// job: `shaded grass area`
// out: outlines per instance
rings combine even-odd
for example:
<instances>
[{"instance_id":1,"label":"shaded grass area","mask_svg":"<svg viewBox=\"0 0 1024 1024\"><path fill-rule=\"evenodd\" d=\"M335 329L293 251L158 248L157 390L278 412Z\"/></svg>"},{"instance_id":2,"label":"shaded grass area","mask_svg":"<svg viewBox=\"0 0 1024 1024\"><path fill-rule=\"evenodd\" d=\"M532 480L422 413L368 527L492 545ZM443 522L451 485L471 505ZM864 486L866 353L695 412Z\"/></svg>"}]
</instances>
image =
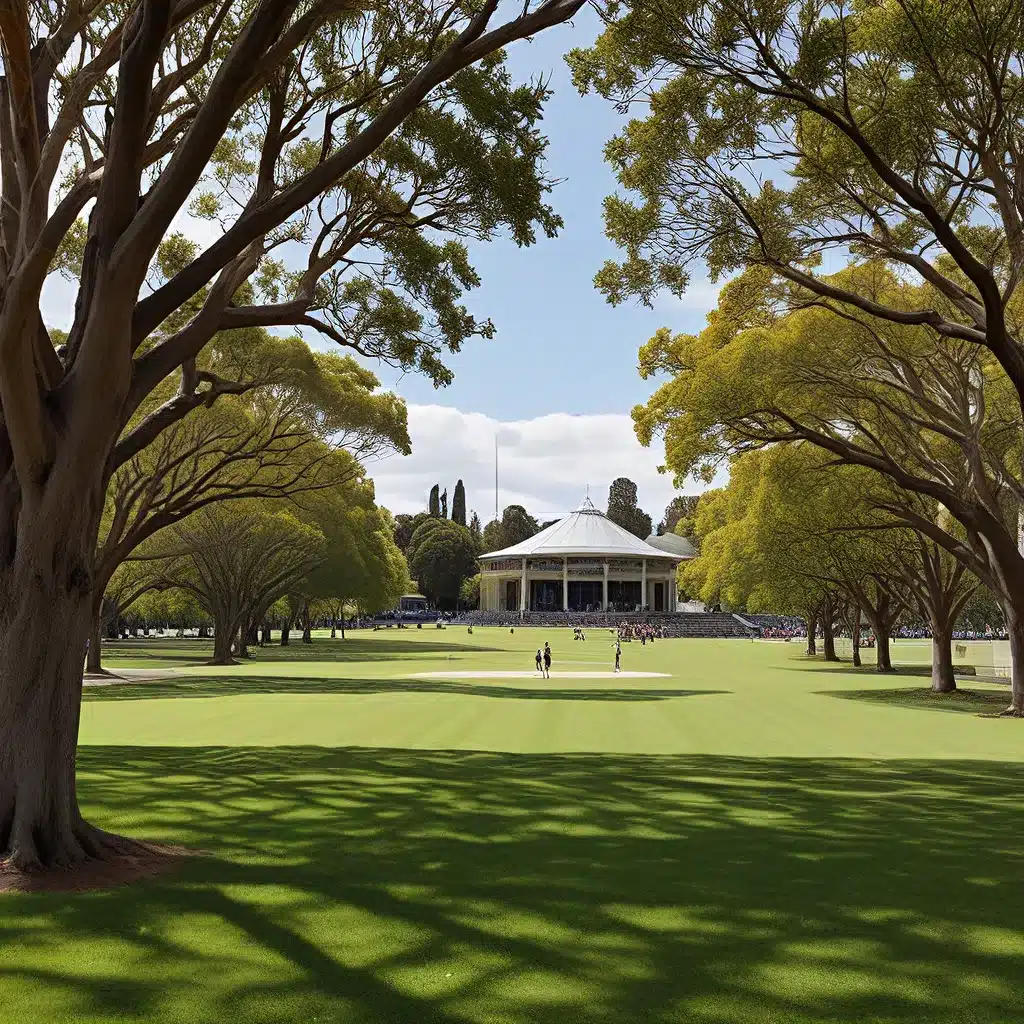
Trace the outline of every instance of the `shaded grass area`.
<instances>
[{"instance_id":1,"label":"shaded grass area","mask_svg":"<svg viewBox=\"0 0 1024 1024\"><path fill-rule=\"evenodd\" d=\"M548 686L524 687L496 682L492 684L436 680L366 679L362 678L247 676L192 676L86 688L82 700L90 702L183 698L210 698L246 694L279 694L286 695L319 693L340 695L426 693L484 697L500 699L605 701L652 701L730 692L726 690L658 688L561 688Z\"/></svg>"},{"instance_id":2,"label":"shaded grass area","mask_svg":"<svg viewBox=\"0 0 1024 1024\"><path fill-rule=\"evenodd\" d=\"M795 658L789 663L775 667L787 671L794 668L804 671L835 672L839 670L851 674L864 674L880 679L897 676L931 676L931 664L895 663L891 672L879 673L875 663L871 663L854 666L848 658L833 662L826 662L822 654ZM973 676L977 674L977 667L972 664L953 664L954 674L958 676Z\"/></svg>"},{"instance_id":3,"label":"shaded grass area","mask_svg":"<svg viewBox=\"0 0 1024 1024\"><path fill-rule=\"evenodd\" d=\"M861 690L838 690L822 691L822 695L904 708L959 712L988 715L998 715L1008 707L1009 695L1007 689L967 689L960 687L952 693L936 693L928 687L903 687L887 689Z\"/></svg>"},{"instance_id":4,"label":"shaded grass area","mask_svg":"<svg viewBox=\"0 0 1024 1024\"><path fill-rule=\"evenodd\" d=\"M302 643L300 634L285 647L275 643L264 647L254 646L249 649L254 661L269 663L315 661L373 661L428 657L443 654L493 652L499 648L463 644L456 641L416 639L405 639L399 635L385 637L363 634L349 636L346 640L316 637L311 645ZM165 638L143 639L105 642L103 646L103 662L108 667L168 667L203 664L213 657L213 640Z\"/></svg>"},{"instance_id":5,"label":"shaded grass area","mask_svg":"<svg viewBox=\"0 0 1024 1024\"><path fill-rule=\"evenodd\" d=\"M521 755L378 749L95 747L81 750L82 792L88 811L107 827L205 848L216 856L188 863L179 877L82 897L14 896L3 899L0 920L0 1006L18 1023L108 1021L364 1022L368 1024L596 1024L600 1022L998 1022L1024 1021L1024 848L1019 840L1024 800L1024 769L1017 763L782 759L702 756Z\"/></svg>"}]
</instances>

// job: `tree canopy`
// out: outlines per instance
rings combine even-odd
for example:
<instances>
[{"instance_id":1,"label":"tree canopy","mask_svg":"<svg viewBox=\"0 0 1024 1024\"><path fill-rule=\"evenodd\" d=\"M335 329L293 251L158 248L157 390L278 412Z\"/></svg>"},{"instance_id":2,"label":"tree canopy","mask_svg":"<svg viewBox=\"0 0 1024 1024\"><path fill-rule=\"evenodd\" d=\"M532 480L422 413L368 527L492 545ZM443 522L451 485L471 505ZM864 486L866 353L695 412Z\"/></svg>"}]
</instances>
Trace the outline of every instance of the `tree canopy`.
<instances>
[{"instance_id":1,"label":"tree canopy","mask_svg":"<svg viewBox=\"0 0 1024 1024\"><path fill-rule=\"evenodd\" d=\"M458 479L453 494L451 510L451 519L458 524L462 526L467 526L466 509L466 501L465 488L462 479Z\"/></svg>"},{"instance_id":2,"label":"tree canopy","mask_svg":"<svg viewBox=\"0 0 1024 1024\"><path fill-rule=\"evenodd\" d=\"M424 531L416 542L410 561L410 571L415 578L422 593L436 605L453 607L459 599L463 582L477 573L476 552L467 529L449 520L433 520L434 525L424 524L417 533Z\"/></svg>"},{"instance_id":3,"label":"tree canopy","mask_svg":"<svg viewBox=\"0 0 1024 1024\"><path fill-rule=\"evenodd\" d=\"M167 583L193 593L215 621L214 664L226 664L232 661L232 645L241 632L242 640L252 624L259 622L271 604L301 581L323 558L326 543L323 532L285 512L273 510L269 503L240 502L204 508L170 531L174 546L164 575Z\"/></svg>"},{"instance_id":4,"label":"tree canopy","mask_svg":"<svg viewBox=\"0 0 1024 1024\"><path fill-rule=\"evenodd\" d=\"M897 502L915 529L942 544L1002 596L1013 655L1013 706L1024 713L1024 563L1017 546L1016 506L1021 502L1020 457L1024 364L1018 289L1024 265L1018 136L1024 126L1019 51L1024 8L1013 0L981 4L843 2L811 6L796 0L697 0L668 7L650 0L604 4L605 30L592 48L571 54L577 86L641 111L606 148L623 191L605 202L607 232L624 254L600 270L596 282L613 304L634 295L649 303L660 290L683 293L696 263L704 260L714 280L730 275L728 315L712 317L699 345L719 351L726 380L705 382L723 406L747 408L729 421L779 440L810 440L847 462L886 473L908 497ZM802 325L815 316L820 330L803 342L815 355L803 367L825 378L819 401L806 374L789 388L771 371L780 335L771 325L796 310ZM642 436L661 423L671 449L689 428L688 415L658 414L653 401L638 422ZM660 344L660 368L686 379L688 352ZM828 354L833 337L860 334L858 359ZM960 524L951 532L921 510L937 500ZM756 392L762 371L777 384L768 406ZM874 423L898 429L880 436ZM896 454L887 445L902 434Z\"/></svg>"},{"instance_id":5,"label":"tree canopy","mask_svg":"<svg viewBox=\"0 0 1024 1024\"><path fill-rule=\"evenodd\" d=\"M637 502L637 485L627 478L621 477L614 480L610 486L607 509L608 518L640 539L645 539L652 534L652 521L650 516L639 508Z\"/></svg>"},{"instance_id":6,"label":"tree canopy","mask_svg":"<svg viewBox=\"0 0 1024 1024\"><path fill-rule=\"evenodd\" d=\"M669 533L678 533L682 536L690 536L692 532L692 522L696 512L700 495L680 495L673 497L666 509L656 531L659 536ZM677 527L681 521L685 522L681 534Z\"/></svg>"}]
</instances>

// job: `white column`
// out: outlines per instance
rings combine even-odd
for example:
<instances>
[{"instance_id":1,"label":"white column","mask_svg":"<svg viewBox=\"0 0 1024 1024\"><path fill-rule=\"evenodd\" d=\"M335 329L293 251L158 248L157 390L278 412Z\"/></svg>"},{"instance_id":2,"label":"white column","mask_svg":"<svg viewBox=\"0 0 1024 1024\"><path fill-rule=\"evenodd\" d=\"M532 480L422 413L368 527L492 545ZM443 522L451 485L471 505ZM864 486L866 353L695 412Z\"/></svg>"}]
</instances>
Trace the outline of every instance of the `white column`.
<instances>
[{"instance_id":1,"label":"white column","mask_svg":"<svg viewBox=\"0 0 1024 1024\"><path fill-rule=\"evenodd\" d=\"M676 612L678 603L678 583L676 569L674 566L670 576L670 612Z\"/></svg>"},{"instance_id":2,"label":"white column","mask_svg":"<svg viewBox=\"0 0 1024 1024\"><path fill-rule=\"evenodd\" d=\"M641 610L647 607L649 603L647 597L647 588L648 584L647 577L647 561L645 557L642 561L642 585L641 592L642 596L641 605Z\"/></svg>"},{"instance_id":3,"label":"white column","mask_svg":"<svg viewBox=\"0 0 1024 1024\"><path fill-rule=\"evenodd\" d=\"M568 595L568 558L563 556L563 611L567 612L569 608Z\"/></svg>"},{"instance_id":4,"label":"white column","mask_svg":"<svg viewBox=\"0 0 1024 1024\"><path fill-rule=\"evenodd\" d=\"M607 559L603 564L603 577L602 600L602 611L608 611L608 593L609 571L609 565Z\"/></svg>"},{"instance_id":5,"label":"white column","mask_svg":"<svg viewBox=\"0 0 1024 1024\"><path fill-rule=\"evenodd\" d=\"M527 560L524 556L522 563L521 586L520 595L520 611L527 611Z\"/></svg>"}]
</instances>

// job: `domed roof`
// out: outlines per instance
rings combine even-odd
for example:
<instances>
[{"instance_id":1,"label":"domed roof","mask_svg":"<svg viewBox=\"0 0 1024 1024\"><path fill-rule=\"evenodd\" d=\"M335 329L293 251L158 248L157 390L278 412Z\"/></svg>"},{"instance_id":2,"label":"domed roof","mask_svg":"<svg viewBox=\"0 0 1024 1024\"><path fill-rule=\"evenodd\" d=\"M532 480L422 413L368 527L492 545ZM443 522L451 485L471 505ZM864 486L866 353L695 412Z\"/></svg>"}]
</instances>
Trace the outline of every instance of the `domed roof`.
<instances>
[{"instance_id":1,"label":"domed roof","mask_svg":"<svg viewBox=\"0 0 1024 1024\"><path fill-rule=\"evenodd\" d=\"M636 537L612 521L592 504L588 498L574 512L519 544L505 549L480 555L484 559L578 555L650 558L680 558L677 554L657 548Z\"/></svg>"},{"instance_id":2,"label":"domed roof","mask_svg":"<svg viewBox=\"0 0 1024 1024\"><path fill-rule=\"evenodd\" d=\"M695 558L697 553L691 541L674 533L669 533L662 535L653 534L647 538L646 543L668 553L673 554L685 559Z\"/></svg>"}]
</instances>

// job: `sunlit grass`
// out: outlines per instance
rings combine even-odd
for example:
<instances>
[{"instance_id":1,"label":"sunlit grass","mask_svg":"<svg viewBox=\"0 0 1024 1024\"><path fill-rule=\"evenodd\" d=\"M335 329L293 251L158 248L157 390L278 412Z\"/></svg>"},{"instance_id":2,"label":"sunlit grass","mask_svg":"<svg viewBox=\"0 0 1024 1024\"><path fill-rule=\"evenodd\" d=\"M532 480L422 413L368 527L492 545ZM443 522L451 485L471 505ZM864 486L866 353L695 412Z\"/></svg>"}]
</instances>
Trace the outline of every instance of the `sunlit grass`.
<instances>
[{"instance_id":1,"label":"sunlit grass","mask_svg":"<svg viewBox=\"0 0 1024 1024\"><path fill-rule=\"evenodd\" d=\"M796 645L685 641L625 648L624 667L667 673L658 679L417 680L420 671L529 669L534 648L549 638L564 673L607 664L611 649L607 634L574 644L565 632L450 630L317 641L307 659L280 661L278 651L260 652L255 664L219 671L178 661L172 678L90 690L82 713L81 792L88 815L108 828L208 851L171 876L104 893L0 898L0 1005L11 1022L425 1022L457 1024L595 1024L599 1022L1024 1022L1024 904L1020 823L1024 818L1024 733L1019 722L936 712L920 698L921 678L871 678L803 659ZM1002 697L1006 691L972 682L969 689Z\"/></svg>"}]
</instances>

